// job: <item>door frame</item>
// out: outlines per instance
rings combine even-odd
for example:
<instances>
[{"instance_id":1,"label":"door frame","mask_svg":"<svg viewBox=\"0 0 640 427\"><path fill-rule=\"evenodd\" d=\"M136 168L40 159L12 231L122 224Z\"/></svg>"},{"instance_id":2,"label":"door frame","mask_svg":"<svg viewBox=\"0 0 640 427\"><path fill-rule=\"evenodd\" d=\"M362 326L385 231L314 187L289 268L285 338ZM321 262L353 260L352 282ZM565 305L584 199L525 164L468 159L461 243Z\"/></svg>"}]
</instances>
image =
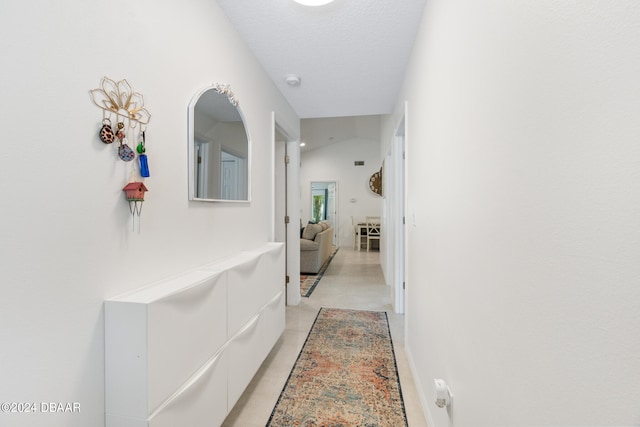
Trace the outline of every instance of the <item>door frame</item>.
<instances>
[{"instance_id":1,"label":"door frame","mask_svg":"<svg viewBox=\"0 0 640 427\"><path fill-rule=\"evenodd\" d=\"M406 203L407 199L406 188L406 163L405 159L407 122L405 104L405 111L398 121L385 155L385 172L383 176L385 192L384 203L384 234L385 242L380 248L384 248L383 261L385 280L389 287L391 302L394 313L399 314L404 314L406 305L406 291L407 287L406 278L407 241L406 228Z\"/></svg>"},{"instance_id":2,"label":"door frame","mask_svg":"<svg viewBox=\"0 0 640 427\"><path fill-rule=\"evenodd\" d=\"M287 305L297 305L301 302L300 287L300 241L299 237L300 211L300 190L299 179L300 157L299 136L295 136L295 131L288 131L278 122L275 112L272 112L272 169L272 215L270 241L282 241L285 245L285 292ZM284 164L284 188L276 188L276 168ZM282 152L276 145L283 142L277 140L278 133L284 137L284 158L276 158L276 152ZM284 237L275 229L284 222L285 226ZM282 211L277 207L284 204L284 215L289 219L286 223L285 218L277 214Z\"/></svg>"},{"instance_id":3,"label":"door frame","mask_svg":"<svg viewBox=\"0 0 640 427\"><path fill-rule=\"evenodd\" d=\"M406 173L405 151L406 141L406 115L403 115L399 125L395 132L392 147L392 157L394 160L394 204L393 202L394 218L394 274L394 286L392 299L395 313L404 314L406 298L405 292L406 282L406 270L405 266L406 252L406 211L405 207L406 203L405 191Z\"/></svg>"}]
</instances>

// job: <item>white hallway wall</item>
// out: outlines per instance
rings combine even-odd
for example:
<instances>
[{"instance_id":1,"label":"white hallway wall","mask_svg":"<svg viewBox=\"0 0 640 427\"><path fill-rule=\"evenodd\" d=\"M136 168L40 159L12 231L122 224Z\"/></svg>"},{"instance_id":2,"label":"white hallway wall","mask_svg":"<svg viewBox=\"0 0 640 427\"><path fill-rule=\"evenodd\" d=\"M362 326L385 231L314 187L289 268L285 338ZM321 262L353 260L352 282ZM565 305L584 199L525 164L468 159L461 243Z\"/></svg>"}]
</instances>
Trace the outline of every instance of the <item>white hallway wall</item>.
<instances>
[{"instance_id":1,"label":"white hallway wall","mask_svg":"<svg viewBox=\"0 0 640 427\"><path fill-rule=\"evenodd\" d=\"M454 393L453 418L456 426L624 426L640 424L640 310L640 263L640 143L640 43L640 3L633 1L585 1L434 0L427 3L396 115L383 125L388 140L399 119L404 100L408 100L408 219L407 344L431 427L452 426L448 413L432 404L433 378L445 378Z\"/></svg>"},{"instance_id":2,"label":"white hallway wall","mask_svg":"<svg viewBox=\"0 0 640 427\"><path fill-rule=\"evenodd\" d=\"M371 175L380 168L382 163L379 152L380 148L380 141L361 138L351 139L301 153L300 181L301 187L301 218L304 225L311 219L311 181L336 181L338 185L338 246L353 246L354 238L351 223L351 216L358 218L363 218L368 215L380 215L381 209L381 199L368 190L368 180ZM365 160L365 166L353 166L356 160Z\"/></svg>"},{"instance_id":3,"label":"white hallway wall","mask_svg":"<svg viewBox=\"0 0 640 427\"><path fill-rule=\"evenodd\" d=\"M299 133L298 118L239 39L214 1L201 0L132 2L121 0L105 3L69 0L63 5L40 0L32 2L5 0L0 17L0 48L4 60L0 72L0 126L5 144L0 156L0 191L3 201L1 234L0 363L0 402L80 402L82 412L70 414L0 414L0 426L88 427L104 425L103 300L124 292L267 241L272 228L271 208L272 146L272 110L291 136ZM218 81L230 83L246 116L253 147L252 181L253 197L251 204L206 204L187 201L187 106L193 94L204 86ZM132 230L131 216L121 189L130 178L130 167L115 159L113 147L102 144L97 138L102 112L90 102L89 90L98 86L103 75L118 80L126 78L144 97L152 118L146 135L151 175L142 213L140 232Z\"/></svg>"}]
</instances>

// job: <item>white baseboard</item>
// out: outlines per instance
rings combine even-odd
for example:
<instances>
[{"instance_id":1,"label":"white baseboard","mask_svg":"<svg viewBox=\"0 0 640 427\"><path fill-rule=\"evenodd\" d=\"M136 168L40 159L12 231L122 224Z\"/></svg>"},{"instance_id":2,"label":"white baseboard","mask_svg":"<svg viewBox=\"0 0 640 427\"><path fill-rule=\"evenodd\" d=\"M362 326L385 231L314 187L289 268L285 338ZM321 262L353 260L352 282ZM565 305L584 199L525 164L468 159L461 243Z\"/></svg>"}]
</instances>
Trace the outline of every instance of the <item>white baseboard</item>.
<instances>
[{"instance_id":1,"label":"white baseboard","mask_svg":"<svg viewBox=\"0 0 640 427\"><path fill-rule=\"evenodd\" d=\"M429 410L429 401L425 393L425 390L420 386L422 385L416 373L417 372L409 345L405 341L405 352L410 370L418 395L423 414L427 423L428 427L437 427Z\"/></svg>"}]
</instances>

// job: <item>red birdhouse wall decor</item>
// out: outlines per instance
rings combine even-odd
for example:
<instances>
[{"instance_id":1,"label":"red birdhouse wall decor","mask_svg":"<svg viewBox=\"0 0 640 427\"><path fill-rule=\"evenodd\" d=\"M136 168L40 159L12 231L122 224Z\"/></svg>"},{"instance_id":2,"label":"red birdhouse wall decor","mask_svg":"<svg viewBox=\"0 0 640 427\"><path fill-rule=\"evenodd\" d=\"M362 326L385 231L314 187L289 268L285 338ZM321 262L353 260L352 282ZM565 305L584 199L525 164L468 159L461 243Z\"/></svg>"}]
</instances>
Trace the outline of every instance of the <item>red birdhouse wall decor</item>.
<instances>
[{"instance_id":1,"label":"red birdhouse wall decor","mask_svg":"<svg viewBox=\"0 0 640 427\"><path fill-rule=\"evenodd\" d=\"M148 190L142 182L131 182L126 185L123 190L127 199L132 217L133 226L135 230L135 222L134 219L136 214L139 218L140 216L145 193Z\"/></svg>"},{"instance_id":2,"label":"red birdhouse wall decor","mask_svg":"<svg viewBox=\"0 0 640 427\"><path fill-rule=\"evenodd\" d=\"M145 185L141 182L131 182L126 185L123 189L126 195L127 201L144 201L144 193L148 190Z\"/></svg>"}]
</instances>

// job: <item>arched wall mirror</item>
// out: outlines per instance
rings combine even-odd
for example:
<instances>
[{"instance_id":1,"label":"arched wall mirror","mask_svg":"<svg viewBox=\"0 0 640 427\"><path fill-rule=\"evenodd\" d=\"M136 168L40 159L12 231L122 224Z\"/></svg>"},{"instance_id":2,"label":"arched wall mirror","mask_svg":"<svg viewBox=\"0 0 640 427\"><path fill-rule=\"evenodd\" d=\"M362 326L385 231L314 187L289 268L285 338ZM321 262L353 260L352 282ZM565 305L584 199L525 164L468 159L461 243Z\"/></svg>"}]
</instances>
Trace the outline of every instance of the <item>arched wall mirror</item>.
<instances>
[{"instance_id":1,"label":"arched wall mirror","mask_svg":"<svg viewBox=\"0 0 640 427\"><path fill-rule=\"evenodd\" d=\"M188 134L189 166L189 199L199 201L229 201L246 202L250 201L250 140L238 102L228 85L216 84L202 89L194 96L189 105L189 130Z\"/></svg>"}]
</instances>

